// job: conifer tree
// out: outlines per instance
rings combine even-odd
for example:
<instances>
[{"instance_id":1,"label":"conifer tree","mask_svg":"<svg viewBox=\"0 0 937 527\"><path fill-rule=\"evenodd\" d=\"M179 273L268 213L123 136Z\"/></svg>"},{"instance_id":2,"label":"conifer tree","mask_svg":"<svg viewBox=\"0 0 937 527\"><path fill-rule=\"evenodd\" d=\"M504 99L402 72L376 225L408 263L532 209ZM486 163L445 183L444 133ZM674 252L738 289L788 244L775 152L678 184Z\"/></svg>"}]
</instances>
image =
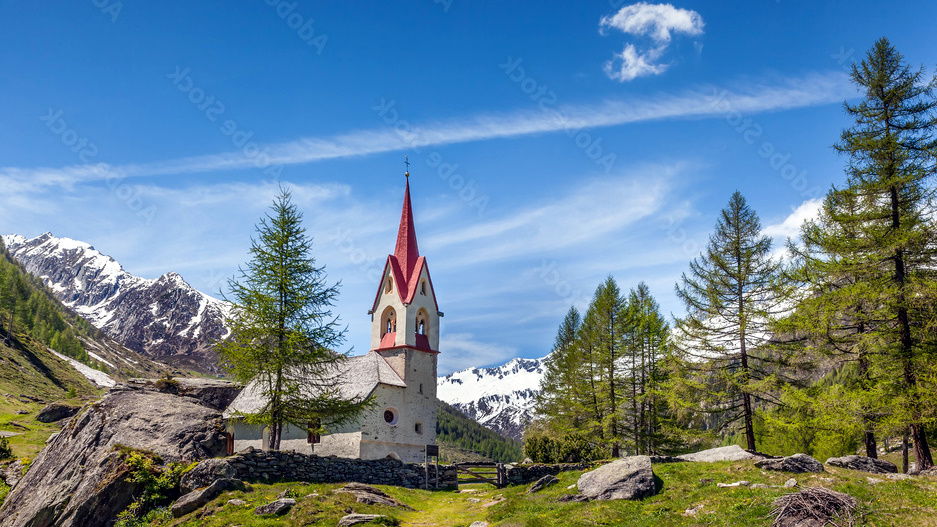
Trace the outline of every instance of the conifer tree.
<instances>
[{"instance_id":1,"label":"conifer tree","mask_svg":"<svg viewBox=\"0 0 937 527\"><path fill-rule=\"evenodd\" d=\"M832 192L843 200L856 202L858 210L848 221L855 223L861 231L867 260L880 263L885 280L874 281L867 290L868 305L874 310L868 341L874 342L882 358L876 366L883 368L895 382L892 387L901 410L897 417L910 430L918 469L934 466L925 432L928 417L924 411L924 398L929 396L919 383L921 376L933 363L934 336L933 317L937 239L933 222L933 197L932 178L937 170L937 139L933 136L937 125L937 101L934 96L937 79L926 79L923 68L913 70L886 38L878 40L862 61L852 67L851 78L865 96L857 105L845 104L846 113L855 119L855 125L844 131L836 149L848 157L846 187Z\"/></svg>"},{"instance_id":2,"label":"conifer tree","mask_svg":"<svg viewBox=\"0 0 937 527\"><path fill-rule=\"evenodd\" d=\"M565 433L577 430L585 418L581 415L578 400L577 386L583 381L582 359L577 346L577 335L581 322L581 317L576 307L571 307L561 324L558 330L553 347L547 360L535 404L535 412L543 420L549 421L550 428L555 431Z\"/></svg>"},{"instance_id":3,"label":"conifer tree","mask_svg":"<svg viewBox=\"0 0 937 527\"><path fill-rule=\"evenodd\" d=\"M663 378L659 363L664 355L669 326L659 311L659 307L645 283L641 281L636 288L631 290L627 303L628 321L628 349L630 357L631 411L631 429L635 454L658 454L662 442L660 422L666 407L660 402L659 391Z\"/></svg>"},{"instance_id":4,"label":"conifer tree","mask_svg":"<svg viewBox=\"0 0 937 527\"><path fill-rule=\"evenodd\" d=\"M265 425L270 429L270 449L279 450L283 423L289 423L318 434L322 425L342 423L357 414L369 401L360 399L342 397L337 369L346 356L334 351L344 341L344 332L329 310L338 294L338 284L326 285L324 267L317 267L312 256L312 243L301 224L303 216L291 202L291 193L282 189L271 210L256 228L258 237L252 240L250 251L252 258L228 284L234 310L227 321L232 335L217 346L218 355L231 374L240 382L254 382L266 404L259 413L243 416L247 422Z\"/></svg>"},{"instance_id":5,"label":"conifer tree","mask_svg":"<svg viewBox=\"0 0 937 527\"><path fill-rule=\"evenodd\" d=\"M779 361L768 350L770 320L781 312L781 303L784 295L780 264L770 258L771 239L761 234L760 220L737 190L732 196L727 207L722 210L705 252L691 262L689 274L684 273L675 288L677 294L685 303L688 313L687 317L677 321L674 342L683 356L689 369L696 372L696 379L689 379L702 391L704 411L722 414L726 425L742 422L748 450L756 450L754 420L757 402L772 403L771 390L777 377Z\"/></svg>"}]
</instances>

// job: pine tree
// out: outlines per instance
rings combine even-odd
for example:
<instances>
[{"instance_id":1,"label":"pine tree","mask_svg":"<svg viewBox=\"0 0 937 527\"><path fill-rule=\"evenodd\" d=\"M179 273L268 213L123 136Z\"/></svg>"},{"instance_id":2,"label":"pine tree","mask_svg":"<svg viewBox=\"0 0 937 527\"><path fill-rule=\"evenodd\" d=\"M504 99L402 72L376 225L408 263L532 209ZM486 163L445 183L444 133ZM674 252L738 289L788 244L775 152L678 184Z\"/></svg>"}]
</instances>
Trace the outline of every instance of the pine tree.
<instances>
[{"instance_id":1,"label":"pine tree","mask_svg":"<svg viewBox=\"0 0 937 527\"><path fill-rule=\"evenodd\" d=\"M577 385L583 380L582 371L582 359L577 346L577 335L581 322L581 317L576 307L571 307L559 328L551 351L545 366L544 376L541 381L535 405L535 412L541 420L548 421L551 429L560 433L566 433L576 430L585 419L580 413L577 403Z\"/></svg>"},{"instance_id":2,"label":"pine tree","mask_svg":"<svg viewBox=\"0 0 937 527\"><path fill-rule=\"evenodd\" d=\"M846 113L855 119L855 125L844 131L836 149L848 157L846 188L833 192L858 203L858 211L853 219L862 231L869 260L882 263L881 269L889 279L867 289L875 323L868 331L885 359L878 364L896 380L893 389L902 411L899 417L910 430L918 469L934 466L925 433L926 419L922 399L927 392L919 384L921 374L933 363L934 335L933 327L934 271L937 261L930 180L937 169L937 139L933 136L937 125L937 101L934 97L937 78L926 80L923 68L914 71L887 39L882 38L851 71L851 79L864 93L864 98L858 105L845 104Z\"/></svg>"},{"instance_id":3,"label":"pine tree","mask_svg":"<svg viewBox=\"0 0 937 527\"><path fill-rule=\"evenodd\" d=\"M270 449L279 449L283 424L290 423L300 428L319 432L322 425L337 425L355 416L370 401L342 398L336 371L346 356L333 351L343 343L344 333L329 310L338 294L338 284L327 286L323 267L317 267L312 256L312 243L301 224L303 216L291 202L291 193L282 189L271 210L256 228L259 238L252 239L251 258L246 267L239 270L239 278L228 280L233 310L228 322L232 336L218 345L217 352L223 363L239 382L255 382L266 404L260 413L244 416L247 422L266 425L270 430Z\"/></svg>"},{"instance_id":4,"label":"pine tree","mask_svg":"<svg viewBox=\"0 0 937 527\"><path fill-rule=\"evenodd\" d=\"M666 410L665 406L660 402L659 392L663 379L663 372L659 364L664 354L669 326L659 311L659 307L645 283L641 281L636 289L632 289L627 302L628 320L628 334L631 368L629 373L631 388L631 428L635 454L655 454L661 450L662 442L660 423Z\"/></svg>"},{"instance_id":5,"label":"pine tree","mask_svg":"<svg viewBox=\"0 0 937 527\"><path fill-rule=\"evenodd\" d=\"M737 190L722 211L705 252L691 262L689 276L685 272L675 288L677 294L684 302L688 311L687 317L677 321L674 342L683 356L689 369L702 376L698 385L705 390L706 411L723 414L726 426L742 420L748 450L756 450L754 420L757 402L772 403L771 390L777 377L779 360L768 351L770 320L781 312L781 302L784 296L780 264L770 258L771 240L762 235L759 218Z\"/></svg>"}]
</instances>

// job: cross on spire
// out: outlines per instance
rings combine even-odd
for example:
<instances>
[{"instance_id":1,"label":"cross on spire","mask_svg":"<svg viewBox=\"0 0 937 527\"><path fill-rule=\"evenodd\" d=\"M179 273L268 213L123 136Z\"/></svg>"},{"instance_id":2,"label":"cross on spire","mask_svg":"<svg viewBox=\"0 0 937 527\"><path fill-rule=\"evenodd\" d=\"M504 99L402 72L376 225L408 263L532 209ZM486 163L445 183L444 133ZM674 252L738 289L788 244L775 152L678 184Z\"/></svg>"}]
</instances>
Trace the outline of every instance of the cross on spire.
<instances>
[{"instance_id":1,"label":"cross on spire","mask_svg":"<svg viewBox=\"0 0 937 527\"><path fill-rule=\"evenodd\" d=\"M407 154L406 156L405 154L405 164L407 168L405 172L405 177L409 178L409 167L410 165Z\"/></svg>"}]
</instances>

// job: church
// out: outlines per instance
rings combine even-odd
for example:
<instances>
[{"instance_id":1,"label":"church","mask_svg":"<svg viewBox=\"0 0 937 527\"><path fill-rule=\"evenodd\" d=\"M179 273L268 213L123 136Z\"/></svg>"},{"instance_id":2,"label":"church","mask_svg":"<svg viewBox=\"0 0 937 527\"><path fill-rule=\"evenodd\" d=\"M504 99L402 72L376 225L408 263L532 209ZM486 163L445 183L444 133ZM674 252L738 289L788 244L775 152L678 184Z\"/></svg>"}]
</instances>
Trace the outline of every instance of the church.
<instances>
[{"instance_id":1,"label":"church","mask_svg":"<svg viewBox=\"0 0 937 527\"><path fill-rule=\"evenodd\" d=\"M440 313L426 259L419 253L410 196L408 171L403 205L395 249L387 258L373 303L368 313L371 317L370 351L364 355L351 357L341 365L342 392L345 397L373 395L375 404L352 421L322 436L312 435L297 427L284 424L280 450L363 459L395 458L407 462L423 462L426 445L435 445L436 427L436 384ZM250 383L224 412L230 453L249 447L267 449L268 431L264 428L242 422L236 415L254 413L263 407L264 401Z\"/></svg>"}]
</instances>

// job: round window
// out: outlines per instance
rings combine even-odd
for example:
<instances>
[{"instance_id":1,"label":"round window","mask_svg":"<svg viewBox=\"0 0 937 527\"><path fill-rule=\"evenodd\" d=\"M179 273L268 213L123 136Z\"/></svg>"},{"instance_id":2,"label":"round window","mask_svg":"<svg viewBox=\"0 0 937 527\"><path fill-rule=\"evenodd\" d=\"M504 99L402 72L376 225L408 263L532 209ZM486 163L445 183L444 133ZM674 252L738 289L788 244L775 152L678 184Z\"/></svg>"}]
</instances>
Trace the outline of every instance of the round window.
<instances>
[{"instance_id":1,"label":"round window","mask_svg":"<svg viewBox=\"0 0 937 527\"><path fill-rule=\"evenodd\" d=\"M387 424L392 426L397 424L398 420L398 414L396 408L387 408L384 412L383 416L384 420Z\"/></svg>"}]
</instances>

